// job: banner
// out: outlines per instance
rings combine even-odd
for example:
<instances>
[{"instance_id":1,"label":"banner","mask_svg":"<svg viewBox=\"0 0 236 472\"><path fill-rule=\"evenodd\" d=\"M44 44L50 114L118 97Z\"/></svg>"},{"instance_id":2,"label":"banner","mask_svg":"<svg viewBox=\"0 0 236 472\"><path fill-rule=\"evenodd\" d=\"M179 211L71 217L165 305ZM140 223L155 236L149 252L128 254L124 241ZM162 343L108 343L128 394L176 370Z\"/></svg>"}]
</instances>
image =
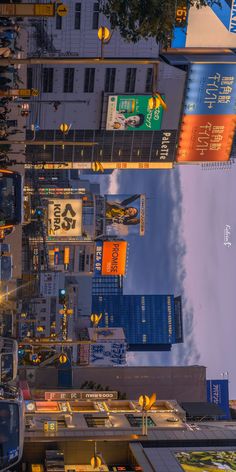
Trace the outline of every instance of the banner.
<instances>
[{"instance_id":1,"label":"banner","mask_svg":"<svg viewBox=\"0 0 236 472\"><path fill-rule=\"evenodd\" d=\"M220 380L207 380L207 400L209 403L213 403L220 407L225 413L225 416L219 418L222 419L226 419L224 420L230 419L229 400L228 380L226 379L222 379Z\"/></svg>"},{"instance_id":2,"label":"banner","mask_svg":"<svg viewBox=\"0 0 236 472\"><path fill-rule=\"evenodd\" d=\"M228 161L234 137L235 123L235 115L226 115L222 116L218 115L184 115L182 121L176 158L178 162L195 161Z\"/></svg>"},{"instance_id":3,"label":"banner","mask_svg":"<svg viewBox=\"0 0 236 472\"><path fill-rule=\"evenodd\" d=\"M48 200L48 236L54 236L60 239L60 237L78 237L82 235L82 199L57 199L53 200Z\"/></svg>"},{"instance_id":4,"label":"banner","mask_svg":"<svg viewBox=\"0 0 236 472\"><path fill-rule=\"evenodd\" d=\"M105 218L106 234L110 236L127 236L133 234L138 234L143 237L145 230L145 195L141 194L131 195L110 195L105 195Z\"/></svg>"},{"instance_id":5,"label":"banner","mask_svg":"<svg viewBox=\"0 0 236 472\"><path fill-rule=\"evenodd\" d=\"M184 105L184 114L201 115L211 114L222 115L234 115L236 110L236 62L234 63L194 63L190 65Z\"/></svg>"},{"instance_id":6,"label":"banner","mask_svg":"<svg viewBox=\"0 0 236 472\"><path fill-rule=\"evenodd\" d=\"M147 131L160 130L162 121L163 111L163 107L161 106L155 110L151 110L148 103L151 96L149 95L118 95L114 96L109 96L106 127L106 130L125 131L123 130L132 131L139 131L143 130ZM164 95L160 95L165 99Z\"/></svg>"},{"instance_id":7,"label":"banner","mask_svg":"<svg viewBox=\"0 0 236 472\"><path fill-rule=\"evenodd\" d=\"M175 453L176 458L184 471L189 472L215 472L224 470L229 472L232 471L232 472L236 470L236 451L203 451L199 450L191 452L188 451Z\"/></svg>"}]
</instances>

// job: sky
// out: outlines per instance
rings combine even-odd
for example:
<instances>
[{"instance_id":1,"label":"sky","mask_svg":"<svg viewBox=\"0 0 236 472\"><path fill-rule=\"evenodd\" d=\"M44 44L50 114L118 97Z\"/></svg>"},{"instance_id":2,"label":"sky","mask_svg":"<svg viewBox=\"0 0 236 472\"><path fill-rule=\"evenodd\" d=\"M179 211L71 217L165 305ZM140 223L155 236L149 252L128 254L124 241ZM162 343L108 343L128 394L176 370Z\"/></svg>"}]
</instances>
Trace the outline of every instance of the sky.
<instances>
[{"instance_id":1,"label":"sky","mask_svg":"<svg viewBox=\"0 0 236 472\"><path fill-rule=\"evenodd\" d=\"M146 193L147 201L146 232L144 237L133 236L129 238L129 249L128 270L125 282L125 294L164 294L169 293L182 296L183 312L184 344L172 347L171 353L129 353L129 365L177 365L198 364L207 366L207 379L222 378L221 373L229 371L230 399L236 398L236 379L234 375L236 352L235 334L236 326L236 300L235 296L236 266L236 219L235 215L236 201L236 164L229 170L204 170L198 165L179 166L174 170L114 171L110 177L99 177L102 192L127 194Z\"/></svg>"}]
</instances>

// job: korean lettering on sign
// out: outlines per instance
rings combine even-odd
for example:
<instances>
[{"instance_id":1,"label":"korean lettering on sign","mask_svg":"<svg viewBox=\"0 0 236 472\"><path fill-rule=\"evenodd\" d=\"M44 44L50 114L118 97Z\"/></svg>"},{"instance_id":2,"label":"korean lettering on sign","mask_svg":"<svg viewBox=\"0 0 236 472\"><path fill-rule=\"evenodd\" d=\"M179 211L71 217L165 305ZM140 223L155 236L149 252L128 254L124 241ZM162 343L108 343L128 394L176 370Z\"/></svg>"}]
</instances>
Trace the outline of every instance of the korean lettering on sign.
<instances>
[{"instance_id":1,"label":"korean lettering on sign","mask_svg":"<svg viewBox=\"0 0 236 472\"><path fill-rule=\"evenodd\" d=\"M102 271L102 262L103 246L103 242L101 241L96 243L95 256L95 275L100 275Z\"/></svg>"},{"instance_id":2,"label":"korean lettering on sign","mask_svg":"<svg viewBox=\"0 0 236 472\"><path fill-rule=\"evenodd\" d=\"M235 114L236 96L236 64L232 63L233 64L196 64L191 64L189 75L187 97L186 97L184 113L198 115L216 114L220 115L231 114Z\"/></svg>"}]
</instances>

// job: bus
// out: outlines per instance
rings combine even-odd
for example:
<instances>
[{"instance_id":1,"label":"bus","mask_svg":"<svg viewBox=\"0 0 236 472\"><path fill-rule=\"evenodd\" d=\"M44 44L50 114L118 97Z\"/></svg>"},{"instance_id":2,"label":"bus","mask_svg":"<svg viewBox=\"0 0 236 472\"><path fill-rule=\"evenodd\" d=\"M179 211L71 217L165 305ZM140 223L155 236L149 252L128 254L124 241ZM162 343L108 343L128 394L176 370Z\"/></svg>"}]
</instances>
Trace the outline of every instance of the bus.
<instances>
[{"instance_id":1,"label":"bus","mask_svg":"<svg viewBox=\"0 0 236 472\"><path fill-rule=\"evenodd\" d=\"M22 223L23 219L23 178L21 174L17 172L6 169L0 169L0 230L8 232L13 229L15 225Z\"/></svg>"},{"instance_id":2,"label":"bus","mask_svg":"<svg viewBox=\"0 0 236 472\"><path fill-rule=\"evenodd\" d=\"M23 452L24 432L24 403L22 393L18 387L7 385L1 385L0 388L0 472L5 471L14 466L20 461Z\"/></svg>"},{"instance_id":3,"label":"bus","mask_svg":"<svg viewBox=\"0 0 236 472\"><path fill-rule=\"evenodd\" d=\"M16 340L12 338L0 337L0 384L5 384L12 381L16 378L17 374L18 362L18 344Z\"/></svg>"}]
</instances>

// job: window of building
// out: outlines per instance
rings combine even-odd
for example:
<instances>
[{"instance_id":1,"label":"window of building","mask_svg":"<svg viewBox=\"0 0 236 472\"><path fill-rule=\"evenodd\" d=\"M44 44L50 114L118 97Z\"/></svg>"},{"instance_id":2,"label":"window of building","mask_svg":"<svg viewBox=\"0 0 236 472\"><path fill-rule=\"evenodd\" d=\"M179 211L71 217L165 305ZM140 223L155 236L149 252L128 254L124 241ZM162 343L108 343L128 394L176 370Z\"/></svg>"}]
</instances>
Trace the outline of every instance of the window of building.
<instances>
[{"instance_id":1,"label":"window of building","mask_svg":"<svg viewBox=\"0 0 236 472\"><path fill-rule=\"evenodd\" d=\"M52 93L53 91L53 72L54 72L53 68L44 68L43 71L43 92L46 93Z\"/></svg>"},{"instance_id":2,"label":"window of building","mask_svg":"<svg viewBox=\"0 0 236 472\"><path fill-rule=\"evenodd\" d=\"M99 428L108 427L112 426L110 421L108 417L104 416L103 418L102 416L96 417L92 415L88 414L86 415L85 413L84 417L89 428Z\"/></svg>"},{"instance_id":3,"label":"window of building","mask_svg":"<svg viewBox=\"0 0 236 472\"><path fill-rule=\"evenodd\" d=\"M84 92L90 93L94 92L95 71L95 68L86 68L85 71L84 88Z\"/></svg>"},{"instance_id":4,"label":"window of building","mask_svg":"<svg viewBox=\"0 0 236 472\"><path fill-rule=\"evenodd\" d=\"M61 30L62 28L62 16L61 16L57 14L56 15L56 30Z\"/></svg>"},{"instance_id":5,"label":"window of building","mask_svg":"<svg viewBox=\"0 0 236 472\"><path fill-rule=\"evenodd\" d=\"M74 83L74 68L65 68L64 71L64 85L63 92L66 93L73 93Z\"/></svg>"},{"instance_id":6,"label":"window of building","mask_svg":"<svg viewBox=\"0 0 236 472\"><path fill-rule=\"evenodd\" d=\"M136 73L137 69L135 68L128 68L126 72L126 76L125 91L127 93L132 93L135 91Z\"/></svg>"},{"instance_id":7,"label":"window of building","mask_svg":"<svg viewBox=\"0 0 236 472\"><path fill-rule=\"evenodd\" d=\"M75 6L75 21L74 28L79 30L81 25L81 3L76 3Z\"/></svg>"},{"instance_id":8,"label":"window of building","mask_svg":"<svg viewBox=\"0 0 236 472\"><path fill-rule=\"evenodd\" d=\"M151 94L152 90L153 73L153 69L152 68L148 68L147 70L146 81L145 91L149 93L150 92Z\"/></svg>"},{"instance_id":9,"label":"window of building","mask_svg":"<svg viewBox=\"0 0 236 472\"><path fill-rule=\"evenodd\" d=\"M33 87L33 72L32 67L28 67L27 70L27 87L28 89L32 89Z\"/></svg>"},{"instance_id":10,"label":"window of building","mask_svg":"<svg viewBox=\"0 0 236 472\"><path fill-rule=\"evenodd\" d=\"M105 79L105 92L114 92L115 85L116 69L114 68L106 68Z\"/></svg>"},{"instance_id":11,"label":"window of building","mask_svg":"<svg viewBox=\"0 0 236 472\"><path fill-rule=\"evenodd\" d=\"M93 4L93 13L92 28L94 29L98 29L99 19L99 3L97 2Z\"/></svg>"},{"instance_id":12,"label":"window of building","mask_svg":"<svg viewBox=\"0 0 236 472\"><path fill-rule=\"evenodd\" d=\"M142 416L135 416L132 414L127 414L125 415L131 427L136 427L140 428L142 425ZM155 423L150 416L149 415L147 419L148 425L148 427L153 427L157 425Z\"/></svg>"}]
</instances>

